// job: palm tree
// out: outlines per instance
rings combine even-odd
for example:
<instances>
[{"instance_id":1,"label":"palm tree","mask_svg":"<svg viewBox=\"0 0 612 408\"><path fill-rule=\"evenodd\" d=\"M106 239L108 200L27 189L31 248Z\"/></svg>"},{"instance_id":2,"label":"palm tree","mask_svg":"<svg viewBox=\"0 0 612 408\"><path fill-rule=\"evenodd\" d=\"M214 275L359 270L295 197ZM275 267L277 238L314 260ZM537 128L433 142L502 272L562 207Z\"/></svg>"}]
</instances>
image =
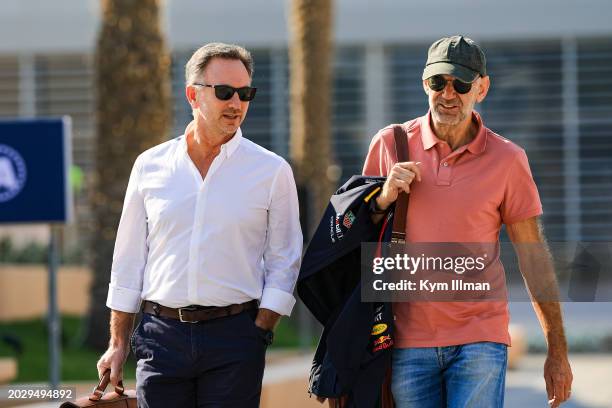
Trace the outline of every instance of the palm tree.
<instances>
[{"instance_id":1,"label":"palm tree","mask_svg":"<svg viewBox=\"0 0 612 408\"><path fill-rule=\"evenodd\" d=\"M290 157L296 171L296 178L301 190L306 192L307 213L306 217L308 236L312 235L314 223L322 213L331 194L333 186L328 175L331 162L331 93L332 81L331 77L332 45L332 0L293 0L290 17L290 25L291 35L289 53L290 64L291 120L291 138Z\"/></svg>"},{"instance_id":2,"label":"palm tree","mask_svg":"<svg viewBox=\"0 0 612 408\"><path fill-rule=\"evenodd\" d=\"M160 28L160 0L102 0L103 20L98 39L95 63L96 68L97 110L97 137L95 145L95 170L91 201L94 218L91 231L93 280L86 338L86 344L101 350L106 348L109 336L109 310L105 307L115 237L128 178L135 159L142 151L166 139L170 121L170 86L169 81L170 59Z\"/></svg>"},{"instance_id":3,"label":"palm tree","mask_svg":"<svg viewBox=\"0 0 612 408\"><path fill-rule=\"evenodd\" d=\"M291 9L289 25L291 33L289 50L290 68L290 107L291 125L290 157L295 171L300 197L302 221L306 242L314 233L317 219L324 210L332 191L333 186L328 175L331 162L331 105L332 17L332 0L293 0ZM316 323L300 301L297 310L298 330L300 334L300 346L305 349L309 346L314 333L312 328Z\"/></svg>"}]
</instances>

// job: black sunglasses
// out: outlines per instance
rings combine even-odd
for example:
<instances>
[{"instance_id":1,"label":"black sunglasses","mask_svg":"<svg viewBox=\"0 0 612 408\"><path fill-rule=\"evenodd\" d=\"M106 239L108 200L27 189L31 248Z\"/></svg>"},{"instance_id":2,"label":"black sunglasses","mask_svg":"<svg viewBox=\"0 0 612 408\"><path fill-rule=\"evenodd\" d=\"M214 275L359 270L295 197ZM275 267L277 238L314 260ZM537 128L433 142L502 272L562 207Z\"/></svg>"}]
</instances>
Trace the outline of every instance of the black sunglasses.
<instances>
[{"instance_id":1,"label":"black sunglasses","mask_svg":"<svg viewBox=\"0 0 612 408\"><path fill-rule=\"evenodd\" d=\"M214 88L215 96L219 99L225 101L229 100L233 97L234 93L238 93L239 99L242 101L252 101L255 96L257 88L248 86L239 88L235 88L228 85L211 85L199 83L195 83L192 85L198 86Z\"/></svg>"},{"instance_id":2,"label":"black sunglasses","mask_svg":"<svg viewBox=\"0 0 612 408\"><path fill-rule=\"evenodd\" d=\"M448 81L441 75L435 75L427 79L428 84L429 88L436 92L440 92L445 88ZM454 79L452 82L455 91L460 94L464 94L469 93L472 87L472 83L464 82L458 79Z\"/></svg>"}]
</instances>

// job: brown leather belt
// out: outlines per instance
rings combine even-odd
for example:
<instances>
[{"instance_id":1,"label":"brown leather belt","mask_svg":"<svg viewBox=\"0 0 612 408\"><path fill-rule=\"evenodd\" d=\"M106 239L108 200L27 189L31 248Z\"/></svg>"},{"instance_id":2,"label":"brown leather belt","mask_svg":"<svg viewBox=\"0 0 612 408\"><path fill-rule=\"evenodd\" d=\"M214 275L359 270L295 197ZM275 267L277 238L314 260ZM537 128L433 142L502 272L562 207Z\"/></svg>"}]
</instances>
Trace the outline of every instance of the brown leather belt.
<instances>
[{"instance_id":1,"label":"brown leather belt","mask_svg":"<svg viewBox=\"0 0 612 408\"><path fill-rule=\"evenodd\" d=\"M182 322L195 323L219 318L238 314L244 311L258 308L258 300L252 300L241 304L234 304L222 307L208 306L189 306L175 309L167 307L151 301L144 301L143 311L149 314L179 320Z\"/></svg>"}]
</instances>

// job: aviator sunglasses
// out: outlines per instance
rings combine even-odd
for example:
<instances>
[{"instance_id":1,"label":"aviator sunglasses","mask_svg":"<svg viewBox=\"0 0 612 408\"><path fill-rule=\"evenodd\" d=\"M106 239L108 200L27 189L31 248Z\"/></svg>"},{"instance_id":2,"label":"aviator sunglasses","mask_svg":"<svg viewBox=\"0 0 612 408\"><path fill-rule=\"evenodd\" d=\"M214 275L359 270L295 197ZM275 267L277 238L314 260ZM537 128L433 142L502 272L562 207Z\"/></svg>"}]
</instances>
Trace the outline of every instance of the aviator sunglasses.
<instances>
[{"instance_id":1,"label":"aviator sunglasses","mask_svg":"<svg viewBox=\"0 0 612 408\"><path fill-rule=\"evenodd\" d=\"M427 81L429 88L436 92L442 91L446 86L447 80L441 75L435 75L427 79ZM469 93L472 87L472 83L464 82L458 79L452 80L453 87L456 92L460 94L464 94Z\"/></svg>"},{"instance_id":2,"label":"aviator sunglasses","mask_svg":"<svg viewBox=\"0 0 612 408\"><path fill-rule=\"evenodd\" d=\"M214 89L215 95L218 99L225 101L229 100L233 97L234 93L238 93L238 96L240 100L245 102L253 100L255 96L257 88L247 86L239 88L235 88L228 85L212 85L199 83L195 83L192 85L196 86L209 87Z\"/></svg>"}]
</instances>

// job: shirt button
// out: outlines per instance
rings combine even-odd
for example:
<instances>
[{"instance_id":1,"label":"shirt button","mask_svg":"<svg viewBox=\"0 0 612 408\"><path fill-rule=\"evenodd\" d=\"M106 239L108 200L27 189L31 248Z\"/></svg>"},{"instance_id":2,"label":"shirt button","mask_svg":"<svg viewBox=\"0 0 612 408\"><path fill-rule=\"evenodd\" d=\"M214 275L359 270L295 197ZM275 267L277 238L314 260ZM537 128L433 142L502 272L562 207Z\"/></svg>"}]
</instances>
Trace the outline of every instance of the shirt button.
<instances>
[{"instance_id":1,"label":"shirt button","mask_svg":"<svg viewBox=\"0 0 612 408\"><path fill-rule=\"evenodd\" d=\"M443 165L444 167L448 167L448 162L444 162Z\"/></svg>"}]
</instances>

